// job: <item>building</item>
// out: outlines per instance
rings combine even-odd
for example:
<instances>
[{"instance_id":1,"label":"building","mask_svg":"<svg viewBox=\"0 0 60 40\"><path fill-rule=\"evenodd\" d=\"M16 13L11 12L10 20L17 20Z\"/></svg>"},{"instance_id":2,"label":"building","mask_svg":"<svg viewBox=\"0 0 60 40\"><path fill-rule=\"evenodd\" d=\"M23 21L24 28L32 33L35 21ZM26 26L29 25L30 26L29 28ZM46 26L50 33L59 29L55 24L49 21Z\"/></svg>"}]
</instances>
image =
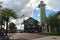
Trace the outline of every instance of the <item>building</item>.
<instances>
[{"instance_id":1,"label":"building","mask_svg":"<svg viewBox=\"0 0 60 40\"><path fill-rule=\"evenodd\" d=\"M55 14L58 18L59 20L60 18L60 11L56 14Z\"/></svg>"},{"instance_id":2,"label":"building","mask_svg":"<svg viewBox=\"0 0 60 40\"><path fill-rule=\"evenodd\" d=\"M48 32L60 32L60 11L55 14L51 16L50 16L51 18L49 19L50 21L49 21L49 24L48 24L49 26L47 26L48 28L47 30ZM51 19L51 20L50 19Z\"/></svg>"},{"instance_id":3,"label":"building","mask_svg":"<svg viewBox=\"0 0 60 40\"><path fill-rule=\"evenodd\" d=\"M30 18L26 20L25 19L23 23L24 25L24 32L37 32L41 31L38 24L39 22L31 17Z\"/></svg>"}]
</instances>

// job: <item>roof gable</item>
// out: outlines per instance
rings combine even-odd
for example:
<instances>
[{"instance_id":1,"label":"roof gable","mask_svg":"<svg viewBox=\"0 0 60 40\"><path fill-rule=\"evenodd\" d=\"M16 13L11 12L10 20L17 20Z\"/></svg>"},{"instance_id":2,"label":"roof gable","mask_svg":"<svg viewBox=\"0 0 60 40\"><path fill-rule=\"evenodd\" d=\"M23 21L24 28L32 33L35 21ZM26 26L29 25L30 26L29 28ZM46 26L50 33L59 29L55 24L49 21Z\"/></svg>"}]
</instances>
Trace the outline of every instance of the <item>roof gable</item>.
<instances>
[{"instance_id":1,"label":"roof gable","mask_svg":"<svg viewBox=\"0 0 60 40\"><path fill-rule=\"evenodd\" d=\"M38 21L31 17L29 19L25 20L24 21L26 25L26 23L29 24L35 24L40 23Z\"/></svg>"},{"instance_id":2,"label":"roof gable","mask_svg":"<svg viewBox=\"0 0 60 40\"><path fill-rule=\"evenodd\" d=\"M28 19L26 20L31 20L29 19L36 21L38 21L31 17Z\"/></svg>"},{"instance_id":3,"label":"roof gable","mask_svg":"<svg viewBox=\"0 0 60 40\"><path fill-rule=\"evenodd\" d=\"M56 15L60 15L60 11L58 12L57 13Z\"/></svg>"}]
</instances>

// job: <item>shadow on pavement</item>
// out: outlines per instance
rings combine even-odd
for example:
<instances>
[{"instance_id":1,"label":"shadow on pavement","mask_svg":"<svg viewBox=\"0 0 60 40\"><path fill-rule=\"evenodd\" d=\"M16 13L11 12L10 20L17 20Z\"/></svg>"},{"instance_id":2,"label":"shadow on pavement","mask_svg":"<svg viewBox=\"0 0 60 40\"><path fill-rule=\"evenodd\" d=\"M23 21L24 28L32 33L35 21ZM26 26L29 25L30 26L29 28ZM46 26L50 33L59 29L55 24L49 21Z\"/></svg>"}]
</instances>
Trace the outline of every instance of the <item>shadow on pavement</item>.
<instances>
[{"instance_id":1,"label":"shadow on pavement","mask_svg":"<svg viewBox=\"0 0 60 40\"><path fill-rule=\"evenodd\" d=\"M7 36L2 36L1 38L0 36L0 40L9 40L9 37Z\"/></svg>"}]
</instances>

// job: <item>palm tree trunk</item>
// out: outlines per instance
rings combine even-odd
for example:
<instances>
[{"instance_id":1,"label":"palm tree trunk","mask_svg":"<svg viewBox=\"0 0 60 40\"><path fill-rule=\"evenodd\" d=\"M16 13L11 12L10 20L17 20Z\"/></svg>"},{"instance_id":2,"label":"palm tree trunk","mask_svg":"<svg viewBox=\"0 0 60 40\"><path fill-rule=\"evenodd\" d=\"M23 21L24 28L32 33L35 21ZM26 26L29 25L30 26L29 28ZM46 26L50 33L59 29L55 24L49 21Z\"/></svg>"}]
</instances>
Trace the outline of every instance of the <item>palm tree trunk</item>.
<instances>
[{"instance_id":1,"label":"palm tree trunk","mask_svg":"<svg viewBox=\"0 0 60 40\"><path fill-rule=\"evenodd\" d=\"M8 24L9 18L7 18L6 23L6 35L7 37L8 29Z\"/></svg>"},{"instance_id":2,"label":"palm tree trunk","mask_svg":"<svg viewBox=\"0 0 60 40\"><path fill-rule=\"evenodd\" d=\"M0 37L2 33L2 23L1 25L1 28Z\"/></svg>"},{"instance_id":3,"label":"palm tree trunk","mask_svg":"<svg viewBox=\"0 0 60 40\"><path fill-rule=\"evenodd\" d=\"M0 34L2 34L2 28L3 20L2 18L1 25L1 33Z\"/></svg>"}]
</instances>

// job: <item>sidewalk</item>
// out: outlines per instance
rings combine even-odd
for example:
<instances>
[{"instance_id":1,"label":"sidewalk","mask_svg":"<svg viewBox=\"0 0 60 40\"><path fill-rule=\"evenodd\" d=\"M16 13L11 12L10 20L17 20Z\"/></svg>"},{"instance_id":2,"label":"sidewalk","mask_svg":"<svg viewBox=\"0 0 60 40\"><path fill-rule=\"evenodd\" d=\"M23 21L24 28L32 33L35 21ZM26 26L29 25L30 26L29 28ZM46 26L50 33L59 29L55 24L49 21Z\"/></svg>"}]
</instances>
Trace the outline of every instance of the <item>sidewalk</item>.
<instances>
[{"instance_id":1,"label":"sidewalk","mask_svg":"<svg viewBox=\"0 0 60 40\"><path fill-rule=\"evenodd\" d=\"M22 40L29 40L37 38L46 37L46 35L42 35L33 33L14 33L16 34L11 34L13 35L8 37L11 39L14 39L19 40L17 39Z\"/></svg>"},{"instance_id":2,"label":"sidewalk","mask_svg":"<svg viewBox=\"0 0 60 40\"><path fill-rule=\"evenodd\" d=\"M48 36L46 37L34 39L31 40L60 40L60 36Z\"/></svg>"}]
</instances>

